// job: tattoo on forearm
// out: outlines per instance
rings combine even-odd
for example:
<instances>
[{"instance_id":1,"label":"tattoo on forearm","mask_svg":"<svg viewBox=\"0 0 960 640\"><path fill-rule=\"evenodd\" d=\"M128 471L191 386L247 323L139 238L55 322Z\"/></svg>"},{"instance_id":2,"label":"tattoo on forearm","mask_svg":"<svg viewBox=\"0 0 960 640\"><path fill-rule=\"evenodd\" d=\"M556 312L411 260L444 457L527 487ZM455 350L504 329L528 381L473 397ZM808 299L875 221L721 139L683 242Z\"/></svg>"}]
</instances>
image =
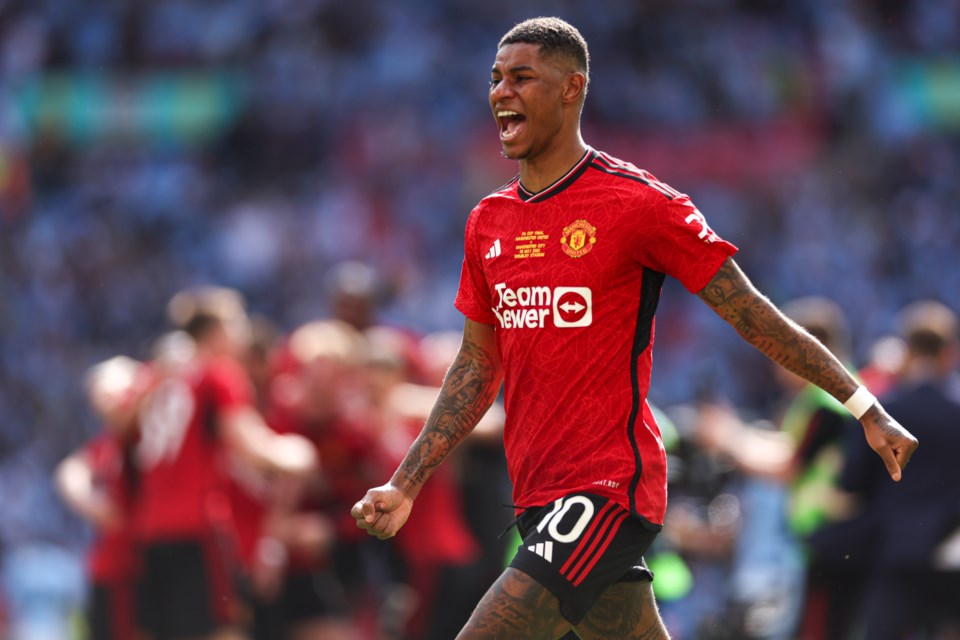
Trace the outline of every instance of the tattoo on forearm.
<instances>
[{"instance_id":1,"label":"tattoo on forearm","mask_svg":"<svg viewBox=\"0 0 960 640\"><path fill-rule=\"evenodd\" d=\"M864 418L874 421L879 427L881 433L885 436L899 438L903 438L902 428L887 414L879 408L879 405L875 404L864 414Z\"/></svg>"},{"instance_id":2,"label":"tattoo on forearm","mask_svg":"<svg viewBox=\"0 0 960 640\"><path fill-rule=\"evenodd\" d=\"M499 379L496 357L483 347L465 340L459 354L447 374L436 402L423 430L408 452L401 466L400 472L406 481L416 485L422 484L451 451L468 435L492 404L498 391Z\"/></svg>"},{"instance_id":3,"label":"tattoo on forearm","mask_svg":"<svg viewBox=\"0 0 960 640\"><path fill-rule=\"evenodd\" d=\"M735 328L742 337L775 362L822 388L842 402L856 389L856 383L836 357L815 338L787 318L775 308L769 300L759 293L735 263L728 259L710 282L700 293L700 297Z\"/></svg>"}]
</instances>

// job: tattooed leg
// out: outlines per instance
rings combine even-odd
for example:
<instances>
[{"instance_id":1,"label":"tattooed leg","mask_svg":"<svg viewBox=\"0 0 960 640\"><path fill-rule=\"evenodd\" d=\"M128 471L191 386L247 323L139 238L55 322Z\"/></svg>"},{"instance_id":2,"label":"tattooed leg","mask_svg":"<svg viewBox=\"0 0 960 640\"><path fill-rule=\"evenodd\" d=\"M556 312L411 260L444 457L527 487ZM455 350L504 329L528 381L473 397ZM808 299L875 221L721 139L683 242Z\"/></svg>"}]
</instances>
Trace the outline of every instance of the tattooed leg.
<instances>
[{"instance_id":1,"label":"tattooed leg","mask_svg":"<svg viewBox=\"0 0 960 640\"><path fill-rule=\"evenodd\" d=\"M591 609L587 616L574 630L584 640L669 640L669 635L659 615L653 595L652 584L647 582L614 583L602 596Z\"/></svg>"},{"instance_id":2,"label":"tattooed leg","mask_svg":"<svg viewBox=\"0 0 960 640\"><path fill-rule=\"evenodd\" d=\"M456 640L557 640L572 627L560 614L556 597L527 574L514 568L507 568L484 596Z\"/></svg>"}]
</instances>

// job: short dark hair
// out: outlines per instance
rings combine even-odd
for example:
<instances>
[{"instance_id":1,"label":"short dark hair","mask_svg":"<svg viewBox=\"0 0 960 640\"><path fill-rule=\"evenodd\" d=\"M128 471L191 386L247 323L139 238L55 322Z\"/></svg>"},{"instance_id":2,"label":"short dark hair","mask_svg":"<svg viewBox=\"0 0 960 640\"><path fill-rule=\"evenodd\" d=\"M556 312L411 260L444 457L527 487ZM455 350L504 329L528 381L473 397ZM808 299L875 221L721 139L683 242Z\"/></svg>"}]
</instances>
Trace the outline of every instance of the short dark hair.
<instances>
[{"instance_id":1,"label":"short dark hair","mask_svg":"<svg viewBox=\"0 0 960 640\"><path fill-rule=\"evenodd\" d=\"M782 312L788 317L802 327L832 352L842 359L849 356L850 348L850 337L845 314L839 305L832 300L821 296L806 296L790 300L781 307Z\"/></svg>"},{"instance_id":2,"label":"short dark hair","mask_svg":"<svg viewBox=\"0 0 960 640\"><path fill-rule=\"evenodd\" d=\"M244 316L246 312L244 297L237 291L226 287L210 286L198 286L182 290L173 296L167 305L167 315L174 328L185 332L195 340L202 340L214 327Z\"/></svg>"},{"instance_id":3,"label":"short dark hair","mask_svg":"<svg viewBox=\"0 0 960 640\"><path fill-rule=\"evenodd\" d=\"M548 56L560 56L567 57L575 62L581 69L589 82L589 51L586 41L576 28L564 20L554 17L538 17L526 20L516 25L501 38L498 48L515 43L523 43L539 45L541 54Z\"/></svg>"},{"instance_id":4,"label":"short dark hair","mask_svg":"<svg viewBox=\"0 0 960 640\"><path fill-rule=\"evenodd\" d=\"M954 311L942 303L934 300L921 300L909 304L900 311L897 318L900 328L900 333L912 354L923 357L938 357L948 348L956 344L958 337L958 318Z\"/></svg>"}]
</instances>

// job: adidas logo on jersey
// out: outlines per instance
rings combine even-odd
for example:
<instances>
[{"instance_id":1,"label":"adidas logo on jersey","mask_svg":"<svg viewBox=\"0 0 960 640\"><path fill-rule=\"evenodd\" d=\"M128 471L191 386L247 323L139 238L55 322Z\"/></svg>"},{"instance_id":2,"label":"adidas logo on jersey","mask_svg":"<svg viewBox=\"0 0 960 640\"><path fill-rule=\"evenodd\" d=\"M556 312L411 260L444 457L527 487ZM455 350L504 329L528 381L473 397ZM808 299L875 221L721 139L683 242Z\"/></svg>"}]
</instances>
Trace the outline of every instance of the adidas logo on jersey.
<instances>
[{"instance_id":1,"label":"adidas logo on jersey","mask_svg":"<svg viewBox=\"0 0 960 640\"><path fill-rule=\"evenodd\" d=\"M485 259L491 259L501 255L501 244L498 238L490 248L485 256Z\"/></svg>"},{"instance_id":2,"label":"adidas logo on jersey","mask_svg":"<svg viewBox=\"0 0 960 640\"><path fill-rule=\"evenodd\" d=\"M531 545L527 547L528 550L543 558L548 562L552 562L553 542L551 541L547 541L544 543L536 543L535 545Z\"/></svg>"}]
</instances>

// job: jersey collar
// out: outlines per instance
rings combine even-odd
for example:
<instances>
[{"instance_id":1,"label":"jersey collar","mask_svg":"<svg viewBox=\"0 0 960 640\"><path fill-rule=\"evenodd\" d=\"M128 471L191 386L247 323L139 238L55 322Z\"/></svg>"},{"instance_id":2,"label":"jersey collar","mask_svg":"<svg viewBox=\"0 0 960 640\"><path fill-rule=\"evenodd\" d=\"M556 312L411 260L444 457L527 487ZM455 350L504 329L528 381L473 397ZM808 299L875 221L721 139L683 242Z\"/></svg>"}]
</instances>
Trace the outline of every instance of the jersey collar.
<instances>
[{"instance_id":1,"label":"jersey collar","mask_svg":"<svg viewBox=\"0 0 960 640\"><path fill-rule=\"evenodd\" d=\"M538 192L532 192L526 189L518 179L517 182L517 192L520 199L525 202L534 203L541 202L563 191L577 180L587 168L592 160L596 157L596 153L593 149L588 147L586 151L577 163L563 176L549 186Z\"/></svg>"}]
</instances>

